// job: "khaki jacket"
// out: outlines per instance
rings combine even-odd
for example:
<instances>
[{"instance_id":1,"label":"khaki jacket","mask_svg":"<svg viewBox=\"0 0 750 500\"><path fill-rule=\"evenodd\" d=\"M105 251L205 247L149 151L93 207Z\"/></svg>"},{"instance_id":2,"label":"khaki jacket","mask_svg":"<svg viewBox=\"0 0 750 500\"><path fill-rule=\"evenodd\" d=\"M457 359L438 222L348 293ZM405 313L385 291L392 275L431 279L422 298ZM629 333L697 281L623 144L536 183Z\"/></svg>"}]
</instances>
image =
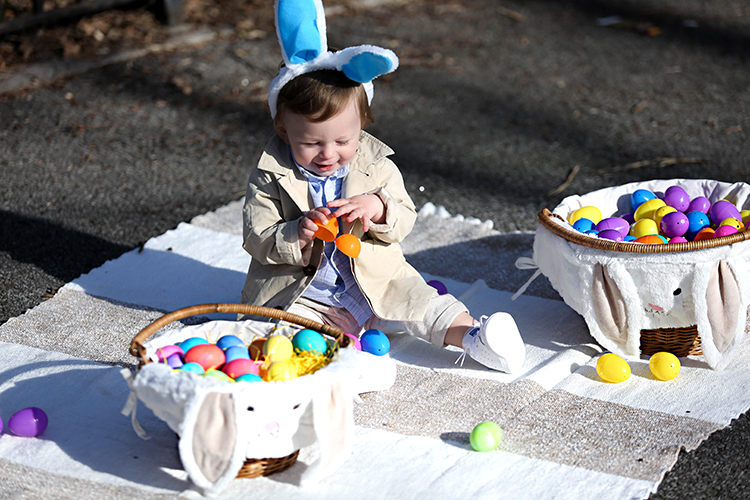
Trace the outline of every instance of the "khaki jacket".
<instances>
[{"instance_id":1,"label":"khaki jacket","mask_svg":"<svg viewBox=\"0 0 750 500\"><path fill-rule=\"evenodd\" d=\"M255 169L251 171L243 213L243 247L252 257L241 300L245 303L287 310L302 294L312 281L321 261L324 242L317 239L301 253L298 240L298 224L304 213L314 208L307 181L295 166L288 146L277 135L268 144ZM416 210L406 191L398 168L387 156L394 153L390 148L369 134L361 132L358 151L342 184L342 198L367 193L378 194L386 204L386 223L372 225L366 235L359 219L352 224L340 220L344 230L360 238L363 247L358 258L350 259L354 277L375 314L382 319L405 321L421 320L434 291L404 258L399 242L410 233L416 218Z\"/></svg>"}]
</instances>

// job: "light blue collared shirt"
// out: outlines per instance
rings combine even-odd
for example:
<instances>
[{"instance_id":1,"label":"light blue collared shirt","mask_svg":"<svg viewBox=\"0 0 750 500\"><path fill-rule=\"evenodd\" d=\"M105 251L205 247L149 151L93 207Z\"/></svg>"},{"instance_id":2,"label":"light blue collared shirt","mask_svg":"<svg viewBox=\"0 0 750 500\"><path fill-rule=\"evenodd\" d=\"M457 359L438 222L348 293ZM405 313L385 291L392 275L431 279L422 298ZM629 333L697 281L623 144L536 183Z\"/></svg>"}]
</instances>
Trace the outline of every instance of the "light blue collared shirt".
<instances>
[{"instance_id":1,"label":"light blue collared shirt","mask_svg":"<svg viewBox=\"0 0 750 500\"><path fill-rule=\"evenodd\" d=\"M338 250L333 242L326 242L320 266L312 282L302 295L307 298L336 307L343 307L353 315L360 326L371 317L373 313L368 302L356 282L351 269L350 258ZM319 177L301 167L295 160L296 166L308 181L309 189L316 207L327 206L327 202L341 197L343 180L349 172L349 164L327 177Z\"/></svg>"}]
</instances>

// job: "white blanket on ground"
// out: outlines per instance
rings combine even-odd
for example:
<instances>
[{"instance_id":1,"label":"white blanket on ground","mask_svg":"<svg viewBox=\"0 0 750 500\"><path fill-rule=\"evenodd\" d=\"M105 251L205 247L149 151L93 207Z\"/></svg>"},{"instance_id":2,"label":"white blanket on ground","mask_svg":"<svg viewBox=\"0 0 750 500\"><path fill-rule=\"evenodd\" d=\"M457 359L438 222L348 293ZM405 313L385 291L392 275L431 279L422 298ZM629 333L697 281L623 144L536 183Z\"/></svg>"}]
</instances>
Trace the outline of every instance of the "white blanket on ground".
<instances>
[{"instance_id":1,"label":"white blanket on ground","mask_svg":"<svg viewBox=\"0 0 750 500\"><path fill-rule=\"evenodd\" d=\"M581 317L561 301L523 295L511 302L511 293L490 288L482 281L465 282L427 274L425 278L443 280L450 292L463 299L476 316L504 309L515 316L529 351L523 373L513 376L487 370L468 358L462 367L453 364L460 352L455 349L438 349L409 336L393 336L390 355L396 362L399 376L391 390L364 395L354 409L356 426L352 454L333 477L316 486L299 486L300 476L318 455L316 445L303 449L296 465L285 472L262 478L233 480L219 498L296 498L495 498L647 498L674 463L681 448L691 449L750 407L750 370L746 365L747 341L740 346L733 362L723 373L710 370L701 357L685 359L680 377L670 382L659 382L650 375L647 359L631 361L632 377L618 385L602 383L594 369L599 352ZM145 498L197 497L178 460L176 435L141 405L137 417L152 439L140 440L120 412L130 391L113 363L133 363L127 352L130 339L160 313L197 303L237 302L249 260L241 247L234 205L179 227L75 280L52 299L0 327L0 353L5 361L0 369L0 415L6 423L13 411L30 406L42 407L49 415L49 428L40 438L20 438L4 432L0 437L0 470L14 473L3 488L44 491L39 476L64 485L71 498L133 495ZM422 215L411 238L417 240L458 227L462 235L451 245L475 238L477 252L519 235L504 235L459 220ZM505 432L499 450L489 453L472 452L467 442L472 426L487 419L497 421ZM439 240L418 250L422 258L440 250ZM455 261L470 276L471 255Z\"/></svg>"}]
</instances>

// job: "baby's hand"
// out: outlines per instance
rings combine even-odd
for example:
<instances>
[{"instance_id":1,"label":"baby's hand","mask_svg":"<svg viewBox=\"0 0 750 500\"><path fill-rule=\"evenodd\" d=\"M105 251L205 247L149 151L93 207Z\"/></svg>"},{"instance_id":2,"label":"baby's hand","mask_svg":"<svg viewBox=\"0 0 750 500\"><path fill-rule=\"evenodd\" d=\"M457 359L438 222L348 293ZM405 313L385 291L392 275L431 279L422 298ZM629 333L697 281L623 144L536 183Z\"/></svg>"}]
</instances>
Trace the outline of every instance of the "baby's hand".
<instances>
[{"instance_id":1,"label":"baby's hand","mask_svg":"<svg viewBox=\"0 0 750 500\"><path fill-rule=\"evenodd\" d=\"M363 195L357 195L350 198L339 199L329 202L328 206L336 209L336 217L342 217L348 222L352 222L357 219L361 219L365 234L369 229L370 222L380 224L385 222L385 206L380 197L374 194L365 194Z\"/></svg>"},{"instance_id":2,"label":"baby's hand","mask_svg":"<svg viewBox=\"0 0 750 500\"><path fill-rule=\"evenodd\" d=\"M325 223L332 217L332 213L330 209L326 207L318 207L304 214L300 221L298 229L298 233L300 248L304 249L308 244L314 240L318 226L315 221L319 221Z\"/></svg>"}]
</instances>

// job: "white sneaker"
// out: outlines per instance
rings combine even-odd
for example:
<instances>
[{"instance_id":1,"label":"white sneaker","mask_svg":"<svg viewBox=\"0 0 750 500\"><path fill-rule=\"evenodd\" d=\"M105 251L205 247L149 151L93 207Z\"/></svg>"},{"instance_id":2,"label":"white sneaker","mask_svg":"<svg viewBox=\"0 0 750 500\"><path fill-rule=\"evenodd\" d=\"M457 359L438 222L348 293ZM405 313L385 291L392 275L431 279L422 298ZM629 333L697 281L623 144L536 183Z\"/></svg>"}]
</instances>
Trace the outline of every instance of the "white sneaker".
<instances>
[{"instance_id":1,"label":"white sneaker","mask_svg":"<svg viewBox=\"0 0 750 500\"><path fill-rule=\"evenodd\" d=\"M462 365L467 351L473 359L487 367L508 373L517 373L521 369L525 359L525 347L515 322L510 314L503 312L497 312L488 317L483 315L480 319L480 325L468 330L462 340L463 353L456 362L460 360Z\"/></svg>"}]
</instances>

